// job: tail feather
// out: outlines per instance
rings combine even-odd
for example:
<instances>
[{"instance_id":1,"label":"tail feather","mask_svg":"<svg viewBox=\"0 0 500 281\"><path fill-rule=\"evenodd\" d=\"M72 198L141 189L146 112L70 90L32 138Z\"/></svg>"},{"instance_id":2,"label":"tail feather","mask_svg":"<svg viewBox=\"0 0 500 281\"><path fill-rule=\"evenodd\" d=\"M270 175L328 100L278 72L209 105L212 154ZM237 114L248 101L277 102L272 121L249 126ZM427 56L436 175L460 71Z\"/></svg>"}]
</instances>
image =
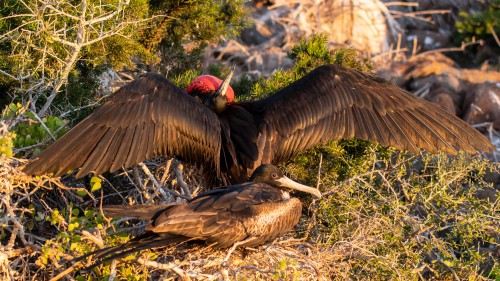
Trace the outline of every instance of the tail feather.
<instances>
[{"instance_id":1,"label":"tail feather","mask_svg":"<svg viewBox=\"0 0 500 281\"><path fill-rule=\"evenodd\" d=\"M95 267L112 260L122 258L139 251L154 248L163 247L172 244L185 242L191 239L184 236L176 235L162 235L152 232L147 232L131 240L124 244L100 249L71 260L72 264L83 260L93 255L96 261L91 265L80 270L84 272L92 270Z\"/></svg>"},{"instance_id":2,"label":"tail feather","mask_svg":"<svg viewBox=\"0 0 500 281\"><path fill-rule=\"evenodd\" d=\"M168 204L166 205L130 205L132 206L126 205L111 205L103 206L102 208L106 215L113 218L124 217L128 217L140 219L149 220L158 212L163 211L175 205L173 204Z\"/></svg>"}]
</instances>

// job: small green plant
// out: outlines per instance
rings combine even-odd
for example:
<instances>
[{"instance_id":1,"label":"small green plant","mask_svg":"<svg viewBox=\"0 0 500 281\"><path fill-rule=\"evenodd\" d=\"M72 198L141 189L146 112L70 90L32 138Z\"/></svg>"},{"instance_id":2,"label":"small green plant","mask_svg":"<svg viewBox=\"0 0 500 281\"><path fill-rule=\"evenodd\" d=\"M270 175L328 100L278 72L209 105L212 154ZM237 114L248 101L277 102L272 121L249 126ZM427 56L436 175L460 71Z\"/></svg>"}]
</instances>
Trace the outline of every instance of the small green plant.
<instances>
[{"instance_id":1,"label":"small green plant","mask_svg":"<svg viewBox=\"0 0 500 281\"><path fill-rule=\"evenodd\" d=\"M39 124L20 124L14 127L14 131L17 133L17 137L14 142L15 147L21 147L33 145L48 139L51 137L51 133L56 139L61 136L67 131L64 129L65 121L57 117L49 116L41 119L49 131L43 126ZM27 113L28 117L31 114Z\"/></svg>"},{"instance_id":2,"label":"small green plant","mask_svg":"<svg viewBox=\"0 0 500 281\"><path fill-rule=\"evenodd\" d=\"M200 75L200 71L196 69L190 69L192 70L188 70L181 74L174 76L172 80L171 81L176 85L182 89L185 90L189 85L196 77Z\"/></svg>"},{"instance_id":3,"label":"small green plant","mask_svg":"<svg viewBox=\"0 0 500 281\"><path fill-rule=\"evenodd\" d=\"M87 241L96 241L103 237L102 242L107 246L123 244L129 240L129 235L124 232L120 232L113 235L106 235L106 229L110 229L112 223L104 218L101 213L91 210L86 210L81 212L79 208L75 208L71 202L69 207L61 210L55 208L51 214L40 214L35 212L35 220L40 221L44 221L57 228L58 234L52 239L43 245L40 255L35 263L41 268L50 268L55 261L59 261L63 258L76 257L98 249L95 243ZM126 280L145 280L149 275L148 271L128 266L119 266L117 269L117 276ZM95 274L89 275L87 274L75 276L77 280L86 280L92 276L99 276L99 278L109 278L110 272L110 268L106 265L97 267L93 270ZM133 254L123 259L123 261L132 260L136 258L137 254ZM158 255L151 253L148 258L154 259ZM100 232L101 235L95 235L91 233Z\"/></svg>"},{"instance_id":4,"label":"small green plant","mask_svg":"<svg viewBox=\"0 0 500 281\"><path fill-rule=\"evenodd\" d=\"M36 120L38 120L32 112L26 111L26 108L19 103L11 103L3 111L2 115L4 119L11 119L17 117L25 117L26 121L20 122L13 127L10 136L12 138L12 142L15 148L19 148L32 146L47 140L53 137L57 138L63 135L67 130L65 126L67 122L57 117L47 116L40 119L43 123L43 125ZM33 153L37 154L41 149L36 147ZM7 147L8 141L5 141Z\"/></svg>"},{"instance_id":5,"label":"small green plant","mask_svg":"<svg viewBox=\"0 0 500 281\"><path fill-rule=\"evenodd\" d=\"M276 265L275 271L276 273L272 276L271 280L301 280L301 275L299 271L295 270L297 266L296 262L293 260L281 260L283 261L279 261Z\"/></svg>"},{"instance_id":6,"label":"small green plant","mask_svg":"<svg viewBox=\"0 0 500 281\"><path fill-rule=\"evenodd\" d=\"M13 149L14 145L13 140L15 139L16 135L16 134L12 132L8 132L6 135L2 136L0 136L0 157L3 155L7 157L12 157L13 155Z\"/></svg>"},{"instance_id":7,"label":"small green plant","mask_svg":"<svg viewBox=\"0 0 500 281\"><path fill-rule=\"evenodd\" d=\"M456 22L456 30L460 36L459 35L459 40L469 42L475 39L484 39L493 40L493 31L497 34L500 33L500 0L493 0L491 4L489 4L487 8L484 12L480 13L474 13L460 12L459 15L462 19Z\"/></svg>"},{"instance_id":8,"label":"small green plant","mask_svg":"<svg viewBox=\"0 0 500 281\"><path fill-rule=\"evenodd\" d=\"M14 117L24 112L25 112L25 107L22 106L21 103L11 103L5 107L2 113L2 119L9 119Z\"/></svg>"},{"instance_id":9,"label":"small green plant","mask_svg":"<svg viewBox=\"0 0 500 281\"><path fill-rule=\"evenodd\" d=\"M83 254L93 249L89 243L82 243L82 230L99 229L103 229L103 227L106 222L100 213L98 213L92 210L87 210L82 212L77 208L75 208L71 202L69 207L61 210L55 208L51 214L34 212L34 217L35 221L44 221L55 227L59 232L55 238L44 245L42 252L37 262L38 265L44 267L50 264L50 259L54 258L58 260L63 257L68 250L74 253Z\"/></svg>"},{"instance_id":10,"label":"small green plant","mask_svg":"<svg viewBox=\"0 0 500 281\"><path fill-rule=\"evenodd\" d=\"M249 76L244 74L245 75L242 75L238 81L234 81L231 85L235 92L237 101L241 101L248 97L250 97L254 84L252 80Z\"/></svg>"}]
</instances>

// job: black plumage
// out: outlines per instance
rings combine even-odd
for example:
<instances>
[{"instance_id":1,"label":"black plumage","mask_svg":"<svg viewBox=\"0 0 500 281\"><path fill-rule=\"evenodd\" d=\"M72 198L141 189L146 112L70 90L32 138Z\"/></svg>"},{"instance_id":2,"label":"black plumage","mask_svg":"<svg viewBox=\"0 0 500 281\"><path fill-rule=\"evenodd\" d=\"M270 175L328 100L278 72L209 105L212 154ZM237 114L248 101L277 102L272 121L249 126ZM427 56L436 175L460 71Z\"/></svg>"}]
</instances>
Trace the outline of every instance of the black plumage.
<instances>
[{"instance_id":1,"label":"black plumage","mask_svg":"<svg viewBox=\"0 0 500 281\"><path fill-rule=\"evenodd\" d=\"M483 135L460 119L446 112L437 106L415 96L389 82L352 69L348 69L337 65L322 65L290 85L261 100L222 104L215 94L202 98L203 103L198 102L200 95L193 98L160 75L146 74L118 90L106 103L44 151L23 169L27 174L54 172L56 176L80 167L77 178L92 172L99 174L108 170L112 172L123 166L127 167L133 164L155 156L176 156L188 162L208 165L206 171L213 171L232 182L244 182L256 167L264 163L280 163L302 151L330 140L357 138L416 153L421 149L434 153L442 150L453 155L459 150L474 153L493 149L493 145Z\"/></svg>"},{"instance_id":2,"label":"black plumage","mask_svg":"<svg viewBox=\"0 0 500 281\"><path fill-rule=\"evenodd\" d=\"M237 247L252 247L272 241L288 232L298 223L302 209L301 202L296 198L291 198L286 190L288 188L310 193L320 198L321 194L317 189L297 183L289 179L276 167L266 163L255 170L249 182L220 188L206 192L184 204L160 206L109 206L103 208L110 217L125 217L151 218L151 222L146 228L146 232L122 245L101 249L73 260L77 262L93 255L96 261L90 268L94 267L107 261L123 257L137 251L196 240L204 242L216 248L225 248L233 246L230 252Z\"/></svg>"}]
</instances>

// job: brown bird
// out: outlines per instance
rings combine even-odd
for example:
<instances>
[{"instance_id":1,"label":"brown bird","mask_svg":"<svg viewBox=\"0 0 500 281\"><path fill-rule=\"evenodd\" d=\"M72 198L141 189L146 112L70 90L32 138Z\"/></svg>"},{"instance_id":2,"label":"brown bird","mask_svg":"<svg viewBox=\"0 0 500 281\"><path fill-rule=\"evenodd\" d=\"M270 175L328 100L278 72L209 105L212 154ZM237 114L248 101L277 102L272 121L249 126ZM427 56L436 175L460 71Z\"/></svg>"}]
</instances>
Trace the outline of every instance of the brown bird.
<instances>
[{"instance_id":1,"label":"brown bird","mask_svg":"<svg viewBox=\"0 0 500 281\"><path fill-rule=\"evenodd\" d=\"M227 261L232 251L238 247L250 247L261 245L287 233L298 223L302 210L302 206L299 199L291 197L285 189L288 188L310 193L321 199L321 194L318 189L300 184L289 179L276 167L270 164L263 164L253 172L249 182L225 187L209 191L194 198L185 204L161 206L111 206L104 209L109 216L116 217L125 217L151 218L151 222L146 228L146 232L122 245L101 249L72 260L77 262L93 255L98 261L86 269L87 270L111 260L127 256L132 253L146 249L161 247L195 240L202 241L216 248L224 248L231 247L224 261Z\"/></svg>"},{"instance_id":2,"label":"brown bird","mask_svg":"<svg viewBox=\"0 0 500 281\"><path fill-rule=\"evenodd\" d=\"M232 183L244 182L257 166L266 163L280 163L305 150L331 140L358 138L416 153L423 149L432 153L443 151L454 155L459 149L471 153L492 150L493 146L486 137L457 117L428 102L413 95L391 83L358 71L331 64L320 66L292 84L261 100L240 102L232 102L232 97L225 94L233 72L223 82L214 77L204 76L194 81L187 89L188 94L158 74L146 74L118 90L102 106L45 150L23 169L28 174L39 174L53 172L58 176L74 169L81 168L75 176L80 177L92 172L98 174L108 171L112 172L156 156L175 156L191 163L209 165L205 170Z\"/></svg>"}]
</instances>

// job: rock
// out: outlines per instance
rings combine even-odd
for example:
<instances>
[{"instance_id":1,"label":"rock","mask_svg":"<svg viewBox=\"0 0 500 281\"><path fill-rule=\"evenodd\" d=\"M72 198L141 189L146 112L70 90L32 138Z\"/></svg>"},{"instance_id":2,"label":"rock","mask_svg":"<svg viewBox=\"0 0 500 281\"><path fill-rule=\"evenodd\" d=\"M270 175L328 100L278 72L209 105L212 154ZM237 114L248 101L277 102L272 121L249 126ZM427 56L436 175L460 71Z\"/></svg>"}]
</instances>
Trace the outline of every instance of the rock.
<instances>
[{"instance_id":1,"label":"rock","mask_svg":"<svg viewBox=\"0 0 500 281\"><path fill-rule=\"evenodd\" d=\"M452 93L451 93L445 89L439 89L439 90L432 94L432 98L429 100L433 103L436 104L443 109L448 112L456 116L457 114L457 109L455 105L454 101L452 97Z\"/></svg>"},{"instance_id":2,"label":"rock","mask_svg":"<svg viewBox=\"0 0 500 281\"><path fill-rule=\"evenodd\" d=\"M346 43L370 54L379 54L389 51L392 37L388 25L388 21L393 30L400 30L399 26L392 18L385 5L380 0L346 0L328 1L306 0L304 1L298 1L293 13L291 15L290 22L296 24L296 29L300 32L299 37L310 37L312 34L325 32L329 34L329 41L339 43ZM289 1L279 0L275 0L275 6L291 5Z\"/></svg>"},{"instance_id":3,"label":"rock","mask_svg":"<svg viewBox=\"0 0 500 281\"><path fill-rule=\"evenodd\" d=\"M490 183L500 184L500 173L497 172L490 169L488 169L484 177L484 181Z\"/></svg>"},{"instance_id":4,"label":"rock","mask_svg":"<svg viewBox=\"0 0 500 281\"><path fill-rule=\"evenodd\" d=\"M440 74L442 75L433 75L413 80L408 87L411 92L425 91L419 96L438 105L445 110L455 115L461 115L461 105L463 102L463 95L460 93L462 88L461 81L456 76L452 75Z\"/></svg>"},{"instance_id":5,"label":"rock","mask_svg":"<svg viewBox=\"0 0 500 281\"><path fill-rule=\"evenodd\" d=\"M248 45L258 45L263 43L269 39L258 31L256 24L253 27L245 29L241 32L240 38L242 42Z\"/></svg>"},{"instance_id":6,"label":"rock","mask_svg":"<svg viewBox=\"0 0 500 281\"><path fill-rule=\"evenodd\" d=\"M476 191L474 194L475 197L481 200L487 200L491 202L496 202L497 198L498 200L498 195L499 191L495 188L487 187L489 188L484 188Z\"/></svg>"},{"instance_id":7,"label":"rock","mask_svg":"<svg viewBox=\"0 0 500 281\"><path fill-rule=\"evenodd\" d=\"M258 9L275 4L275 1L273 0L254 0L252 1L254 5L257 9Z\"/></svg>"},{"instance_id":8,"label":"rock","mask_svg":"<svg viewBox=\"0 0 500 281\"><path fill-rule=\"evenodd\" d=\"M112 93L122 86L123 85L116 85L116 82L119 81L119 77L116 71L112 68L108 68L107 70L103 72L98 76L99 86L99 94L103 96L108 95Z\"/></svg>"},{"instance_id":9,"label":"rock","mask_svg":"<svg viewBox=\"0 0 500 281\"><path fill-rule=\"evenodd\" d=\"M409 66L407 63L395 62L396 63L382 65L376 69L376 74L374 74L378 77L383 78L399 86L400 87L404 88L408 80L407 80L405 76L407 72Z\"/></svg>"},{"instance_id":10,"label":"rock","mask_svg":"<svg viewBox=\"0 0 500 281\"><path fill-rule=\"evenodd\" d=\"M270 40L274 38L275 40L273 43L274 46L280 46L284 44L285 31L283 27L275 22L269 19L265 19L265 17L262 17L262 20L256 20L253 26L242 31L240 38L243 43L249 46L255 46L263 44Z\"/></svg>"},{"instance_id":11,"label":"rock","mask_svg":"<svg viewBox=\"0 0 500 281\"><path fill-rule=\"evenodd\" d=\"M472 125L487 122L492 122L495 129L500 130L500 82L495 83L486 83L473 86L467 93L464 105L465 105L465 111L464 120Z\"/></svg>"},{"instance_id":12,"label":"rock","mask_svg":"<svg viewBox=\"0 0 500 281\"><path fill-rule=\"evenodd\" d=\"M447 47L449 47L450 44L448 35L443 33L429 30L416 30L406 37L407 40L412 42L417 39L417 51L419 52L437 49Z\"/></svg>"},{"instance_id":13,"label":"rock","mask_svg":"<svg viewBox=\"0 0 500 281\"><path fill-rule=\"evenodd\" d=\"M441 74L439 75L433 75L414 79L409 86L410 91L416 91L420 89L425 86L429 86L434 89L443 88L456 93L460 92L464 89L461 83L457 76L448 74Z\"/></svg>"}]
</instances>

